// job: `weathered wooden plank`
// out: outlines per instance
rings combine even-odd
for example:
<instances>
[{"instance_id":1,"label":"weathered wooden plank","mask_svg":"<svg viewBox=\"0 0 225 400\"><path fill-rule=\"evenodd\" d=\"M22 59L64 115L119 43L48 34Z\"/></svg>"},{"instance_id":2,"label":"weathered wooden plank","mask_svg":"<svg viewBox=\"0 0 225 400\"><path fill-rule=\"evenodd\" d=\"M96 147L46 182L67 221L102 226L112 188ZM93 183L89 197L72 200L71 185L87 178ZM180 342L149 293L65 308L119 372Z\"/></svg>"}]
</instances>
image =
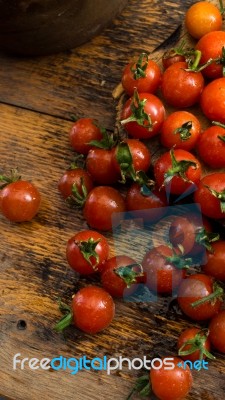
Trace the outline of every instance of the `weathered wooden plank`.
<instances>
[{"instance_id":1,"label":"weathered wooden plank","mask_svg":"<svg viewBox=\"0 0 225 400\"><path fill-rule=\"evenodd\" d=\"M53 357L61 355L65 357L80 357L84 354L91 358L97 355L140 357L145 355L151 358L176 352L176 339L183 328L194 325L180 315L170 303L170 298L162 298L157 302L139 303L116 301L117 311L115 321L107 330L94 337L82 333L72 327L67 330L64 335L56 334L53 329L54 324L60 317L57 304L58 297L62 297L64 301L70 301L73 292L90 282L98 282L97 278L79 278L68 268L65 256L65 246L68 239L76 231L87 227L80 212L66 207L57 190L57 182L73 155L68 142L68 131L71 125L70 114L94 116L111 129L114 123L115 106L110 93L119 80L122 68L131 54L147 48L151 50L169 35L181 20L182 12L191 3L130 0L129 6L110 28L86 45L67 53L36 59L19 59L1 55L0 82L0 125L1 171L7 172L16 166L25 179L31 179L41 191L43 199L39 214L31 223L11 224L0 215L0 230L1 234L0 249L1 268L0 289L0 371L1 385L0 394L14 400L59 399L63 397L69 399L125 399L135 378L135 371L117 372L109 376L104 372L81 372L72 377L68 371L49 372L12 370L12 357L19 352L24 357ZM217 361L210 363L209 371L194 374L194 386L188 400L215 400L224 398L224 357L218 354ZM136 248L135 254L140 261L146 246L144 238ZM119 239L120 251L131 251L125 235ZM164 15L163 28L159 29L158 20ZM21 329L20 319L26 322L26 329ZM113 244L112 234L107 233L109 240ZM111 248L114 253L118 248Z\"/></svg>"}]
</instances>

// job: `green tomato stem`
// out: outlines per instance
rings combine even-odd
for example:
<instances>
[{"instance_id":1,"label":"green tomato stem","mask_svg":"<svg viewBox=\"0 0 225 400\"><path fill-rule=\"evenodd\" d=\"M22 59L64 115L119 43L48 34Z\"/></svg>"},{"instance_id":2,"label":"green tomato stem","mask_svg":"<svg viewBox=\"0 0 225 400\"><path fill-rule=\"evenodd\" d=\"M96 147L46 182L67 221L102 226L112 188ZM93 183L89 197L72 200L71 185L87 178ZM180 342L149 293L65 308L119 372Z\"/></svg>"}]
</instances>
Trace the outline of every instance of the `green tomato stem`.
<instances>
[{"instance_id":1,"label":"green tomato stem","mask_svg":"<svg viewBox=\"0 0 225 400\"><path fill-rule=\"evenodd\" d=\"M222 298L224 294L224 291L222 287L220 287L216 282L213 287L213 293L198 300L192 303L191 304L192 307L197 307L208 302L213 303L213 302L217 300L215 299Z\"/></svg>"},{"instance_id":2,"label":"green tomato stem","mask_svg":"<svg viewBox=\"0 0 225 400\"><path fill-rule=\"evenodd\" d=\"M119 267L114 269L115 274L119 276L125 282L127 287L129 288L133 283L136 283L136 279L143 276L143 269L141 264L136 263L128 265ZM135 268L133 267L139 267L140 270L139 271L135 271Z\"/></svg>"},{"instance_id":3,"label":"green tomato stem","mask_svg":"<svg viewBox=\"0 0 225 400\"><path fill-rule=\"evenodd\" d=\"M202 361L204 356L210 359L214 360L215 358L204 346L208 336L209 332L207 329L207 332L204 336L203 331L201 331L196 334L194 338L188 340L179 348L178 353L179 356L186 356L192 354L196 351L200 351L200 358L199 356L200 361ZM182 350L188 345L191 347L187 350Z\"/></svg>"}]
</instances>

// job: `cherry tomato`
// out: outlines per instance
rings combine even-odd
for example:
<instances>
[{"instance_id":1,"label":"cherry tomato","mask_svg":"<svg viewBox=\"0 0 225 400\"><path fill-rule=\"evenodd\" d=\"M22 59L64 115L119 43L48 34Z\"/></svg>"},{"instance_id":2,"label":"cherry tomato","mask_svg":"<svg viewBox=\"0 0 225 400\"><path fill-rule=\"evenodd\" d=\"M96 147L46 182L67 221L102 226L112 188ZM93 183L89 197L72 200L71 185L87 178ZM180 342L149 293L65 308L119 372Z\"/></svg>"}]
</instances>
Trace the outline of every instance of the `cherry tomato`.
<instances>
[{"instance_id":1,"label":"cherry tomato","mask_svg":"<svg viewBox=\"0 0 225 400\"><path fill-rule=\"evenodd\" d=\"M186 218L183 216L178 216L173 219L169 231L169 239L173 246L173 247L179 251L183 254L187 254L190 253L195 243L195 226L190 222L188 218Z\"/></svg>"},{"instance_id":2,"label":"cherry tomato","mask_svg":"<svg viewBox=\"0 0 225 400\"><path fill-rule=\"evenodd\" d=\"M204 176L198 185L197 189L194 194L194 198L195 202L200 204L202 213L210 218L218 219L225 218L225 173L215 173Z\"/></svg>"},{"instance_id":3,"label":"cherry tomato","mask_svg":"<svg viewBox=\"0 0 225 400\"><path fill-rule=\"evenodd\" d=\"M134 92L134 96L128 99L123 108L121 118L121 122L128 134L134 138L139 139L151 138L159 133L160 129L165 118L165 109L163 104L159 98L152 94L148 93L140 93Z\"/></svg>"},{"instance_id":4,"label":"cherry tomato","mask_svg":"<svg viewBox=\"0 0 225 400\"><path fill-rule=\"evenodd\" d=\"M224 341L225 333L225 310L221 310L217 315L216 314L210 322L209 327L209 338L212 344L215 349L222 353L225 353L225 339Z\"/></svg>"},{"instance_id":5,"label":"cherry tomato","mask_svg":"<svg viewBox=\"0 0 225 400\"><path fill-rule=\"evenodd\" d=\"M217 121L225 124L225 77L219 78L214 80L207 85L205 87L202 92L200 102L201 108L203 112L208 119L212 121Z\"/></svg>"},{"instance_id":6,"label":"cherry tomato","mask_svg":"<svg viewBox=\"0 0 225 400\"><path fill-rule=\"evenodd\" d=\"M220 126L215 125L210 127L203 132L200 137L198 143L198 153L201 159L208 165L213 169L218 168L225 168L225 128Z\"/></svg>"},{"instance_id":7,"label":"cherry tomato","mask_svg":"<svg viewBox=\"0 0 225 400\"><path fill-rule=\"evenodd\" d=\"M88 275L93 273L97 271L101 271L105 262L109 255L109 245L106 238L98 232L89 230L85 230L79 232L69 239L67 245L66 250L66 254L67 260L71 268L77 272L84 275Z\"/></svg>"},{"instance_id":8,"label":"cherry tomato","mask_svg":"<svg viewBox=\"0 0 225 400\"><path fill-rule=\"evenodd\" d=\"M204 86L204 79L201 72L187 71L188 65L186 62L179 62L173 64L164 71L162 78L161 89L164 100L170 105L177 108L184 108L189 107L197 103L200 99L201 94Z\"/></svg>"},{"instance_id":9,"label":"cherry tomato","mask_svg":"<svg viewBox=\"0 0 225 400\"><path fill-rule=\"evenodd\" d=\"M158 89L161 79L161 71L158 65L155 61L151 60L146 53L142 53L138 58L126 65L122 75L122 84L125 91L129 96L133 95L135 88L139 93L143 92L154 93Z\"/></svg>"},{"instance_id":10,"label":"cherry tomato","mask_svg":"<svg viewBox=\"0 0 225 400\"><path fill-rule=\"evenodd\" d=\"M99 332L107 328L113 319L115 314L115 305L112 298L108 292L101 288L96 286L87 286L78 291L73 298L72 303L74 322L75 326L85 332L92 334Z\"/></svg>"},{"instance_id":11,"label":"cherry tomato","mask_svg":"<svg viewBox=\"0 0 225 400\"><path fill-rule=\"evenodd\" d=\"M87 154L88 152L92 147L89 143L93 140L101 140L102 138L102 133L95 120L91 118L79 118L73 125L69 133L69 137L70 143L73 149L77 152L83 154Z\"/></svg>"},{"instance_id":12,"label":"cherry tomato","mask_svg":"<svg viewBox=\"0 0 225 400\"><path fill-rule=\"evenodd\" d=\"M204 359L209 356L209 358L214 358L210 353L211 348L210 341L208 337L208 333L198 328L194 327L193 328L189 328L183 331L179 337L177 346L178 348L178 355L184 360L188 360L194 363L195 361L199 360Z\"/></svg>"},{"instance_id":13,"label":"cherry tomato","mask_svg":"<svg viewBox=\"0 0 225 400\"><path fill-rule=\"evenodd\" d=\"M157 185L160 187L165 186L166 190L170 190L171 194L181 194L186 191L192 188L199 183L201 176L201 166L198 160L190 153L184 150L180 149L175 149L165 153L159 157L154 166L154 173Z\"/></svg>"},{"instance_id":14,"label":"cherry tomato","mask_svg":"<svg viewBox=\"0 0 225 400\"><path fill-rule=\"evenodd\" d=\"M94 187L93 182L90 175L82 168L77 168L73 169L68 169L60 179L58 183L58 188L63 197L66 199L74 194L75 196L77 192L79 196L82 196L86 194L84 193L89 193L92 188Z\"/></svg>"},{"instance_id":15,"label":"cherry tomato","mask_svg":"<svg viewBox=\"0 0 225 400\"><path fill-rule=\"evenodd\" d=\"M173 147L189 151L194 148L199 138L201 131L201 126L200 122L192 113L185 111L176 111L171 114L167 117L163 123L161 130L161 141L162 145L169 148Z\"/></svg>"},{"instance_id":16,"label":"cherry tomato","mask_svg":"<svg viewBox=\"0 0 225 400\"><path fill-rule=\"evenodd\" d=\"M196 321L201 321L210 319L220 310L223 301L221 297L223 292L221 288L217 285L212 277L202 274L193 274L188 277L182 281L179 287L178 292L178 303L181 309L187 316ZM194 304L198 302L201 304Z\"/></svg>"},{"instance_id":17,"label":"cherry tomato","mask_svg":"<svg viewBox=\"0 0 225 400\"><path fill-rule=\"evenodd\" d=\"M67 327L73 323L80 330L90 334L95 334L107 328L113 319L115 314L115 305L113 300L109 293L103 289L99 287L95 286L86 286L78 291L73 297L72 302L72 308L66 307L67 312L65 316L55 325L55 330L59 332L64 330Z\"/></svg>"},{"instance_id":18,"label":"cherry tomato","mask_svg":"<svg viewBox=\"0 0 225 400\"><path fill-rule=\"evenodd\" d=\"M184 56L171 52L173 53L168 52L170 53L165 53L162 58L162 62L164 69L166 69L171 65L178 62L185 62L185 58Z\"/></svg>"},{"instance_id":19,"label":"cherry tomato","mask_svg":"<svg viewBox=\"0 0 225 400\"><path fill-rule=\"evenodd\" d=\"M125 203L124 199L117 189L107 186L99 186L91 190L87 197L83 210L84 217L90 227L96 229L105 231L109 230L113 228L115 223L116 224L120 222L111 218L117 213L121 213L125 212Z\"/></svg>"},{"instance_id":20,"label":"cherry tomato","mask_svg":"<svg viewBox=\"0 0 225 400\"><path fill-rule=\"evenodd\" d=\"M3 215L9 220L13 222L22 222L29 221L36 215L39 210L40 205L41 201L41 196L37 188L31 183L27 181L22 180L18 180L8 184L2 189L0 191L0 209Z\"/></svg>"},{"instance_id":21,"label":"cherry tomato","mask_svg":"<svg viewBox=\"0 0 225 400\"><path fill-rule=\"evenodd\" d=\"M218 8L213 4L207 1L201 1L193 4L187 11L185 17L185 23L188 33L196 39L200 39L203 36L209 32L219 30L222 28L222 16Z\"/></svg>"},{"instance_id":22,"label":"cherry tomato","mask_svg":"<svg viewBox=\"0 0 225 400\"><path fill-rule=\"evenodd\" d=\"M165 360L165 364L159 364L156 369L152 368L150 372L150 379L152 390L159 400L181 400L185 398L191 389L193 381L192 375L190 369L186 364L184 367L184 363L181 358L173 357L173 362L175 366L173 369L168 369L166 358L163 358L162 361Z\"/></svg>"},{"instance_id":23,"label":"cherry tomato","mask_svg":"<svg viewBox=\"0 0 225 400\"><path fill-rule=\"evenodd\" d=\"M145 255L142 262L143 269L146 275L147 279L147 285L149 289L159 294L172 294L173 292L179 285L184 278L186 274L185 269L184 269L186 265L185 260L180 257L175 255L170 247L162 245L160 245L148 251Z\"/></svg>"},{"instance_id":24,"label":"cherry tomato","mask_svg":"<svg viewBox=\"0 0 225 400\"><path fill-rule=\"evenodd\" d=\"M151 223L155 222L163 217L167 210L166 208L167 202L166 196L164 192L155 187L154 189L150 190L145 186L141 186L137 183L133 183L127 192L126 197L126 207L128 211L132 211L138 217L143 218L144 222Z\"/></svg>"},{"instance_id":25,"label":"cherry tomato","mask_svg":"<svg viewBox=\"0 0 225 400\"><path fill-rule=\"evenodd\" d=\"M202 266L202 269L205 274L212 276L216 279L225 282L225 243L224 239L214 243L212 243L212 250L211 252L207 251L207 260L206 264Z\"/></svg>"},{"instance_id":26,"label":"cherry tomato","mask_svg":"<svg viewBox=\"0 0 225 400\"><path fill-rule=\"evenodd\" d=\"M124 255L120 255L111 258L106 261L103 267L101 277L101 282L104 289L108 292L114 297L126 297L132 294L137 289L138 279L143 276L142 269L136 261L130 257Z\"/></svg>"},{"instance_id":27,"label":"cherry tomato","mask_svg":"<svg viewBox=\"0 0 225 400\"><path fill-rule=\"evenodd\" d=\"M196 45L196 49L200 51L201 53L200 65L205 64L208 60L213 59L217 59L223 56L222 52L222 48L225 47L225 31L214 31L208 33L201 38ZM202 70L202 75L209 79L214 79L219 78L223 76L223 66L219 63L214 62Z\"/></svg>"},{"instance_id":28,"label":"cherry tomato","mask_svg":"<svg viewBox=\"0 0 225 400\"><path fill-rule=\"evenodd\" d=\"M110 185L115 184L119 180L120 176L119 172L115 170L113 163L113 151L105 149L98 148L94 148L89 151L86 160L86 167L93 180L97 183L101 185Z\"/></svg>"},{"instance_id":29,"label":"cherry tomato","mask_svg":"<svg viewBox=\"0 0 225 400\"><path fill-rule=\"evenodd\" d=\"M116 146L113 150L112 161L112 168L119 174L125 177L126 176L133 178L135 181L136 172L141 171L147 172L150 166L151 162L151 155L149 150L147 146L142 142L136 139L126 139L121 143Z\"/></svg>"}]
</instances>

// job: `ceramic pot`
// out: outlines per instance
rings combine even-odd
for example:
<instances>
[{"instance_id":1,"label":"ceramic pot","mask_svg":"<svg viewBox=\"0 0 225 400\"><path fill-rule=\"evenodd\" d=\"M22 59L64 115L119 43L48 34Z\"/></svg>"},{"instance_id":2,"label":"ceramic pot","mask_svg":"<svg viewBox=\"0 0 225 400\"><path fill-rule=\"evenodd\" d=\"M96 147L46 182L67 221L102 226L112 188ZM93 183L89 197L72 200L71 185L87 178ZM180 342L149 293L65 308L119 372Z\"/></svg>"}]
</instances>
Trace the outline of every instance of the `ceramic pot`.
<instances>
[{"instance_id":1,"label":"ceramic pot","mask_svg":"<svg viewBox=\"0 0 225 400\"><path fill-rule=\"evenodd\" d=\"M127 0L0 0L0 50L22 55L44 55L54 53L73 48L85 42L98 33L119 13L126 4Z\"/></svg>"}]
</instances>

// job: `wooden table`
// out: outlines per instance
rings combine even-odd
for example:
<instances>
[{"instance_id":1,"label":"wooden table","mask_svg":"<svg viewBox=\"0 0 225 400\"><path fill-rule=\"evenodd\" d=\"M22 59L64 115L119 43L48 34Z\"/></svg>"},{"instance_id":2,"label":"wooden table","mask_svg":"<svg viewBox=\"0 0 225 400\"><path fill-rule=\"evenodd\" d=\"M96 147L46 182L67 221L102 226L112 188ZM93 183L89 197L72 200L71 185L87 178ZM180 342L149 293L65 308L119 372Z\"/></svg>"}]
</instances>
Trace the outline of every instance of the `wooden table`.
<instances>
[{"instance_id":1,"label":"wooden table","mask_svg":"<svg viewBox=\"0 0 225 400\"><path fill-rule=\"evenodd\" d=\"M69 302L72 294L91 280L76 277L68 267L65 258L65 245L70 236L86 226L79 211L72 211L66 207L57 190L57 181L74 156L68 142L68 131L72 125L71 116L90 116L98 119L101 125L112 130L115 122L115 102L112 98L112 91L120 79L122 69L131 56L143 50L151 51L168 37L182 21L185 10L193 1L130 0L125 10L104 33L79 48L60 54L36 58L18 58L0 54L0 126L1 172L9 173L11 168L17 167L24 178L33 181L41 191L43 200L39 215L30 223L16 224L10 223L0 216L0 230L1 234L0 249L1 268L0 285L1 294L0 301L0 395L15 400L56 400L64 398L70 400L109 399L124 400L135 380L135 371L123 371L107 376L106 372L80 372L72 377L68 371L33 371L28 368L14 371L12 367L13 356L20 352L22 357L37 358L62 356L78 358L84 355L90 358L104 355L138 357L145 355L151 358L176 352L176 338L183 328L192 324L179 315L173 320L176 314L173 308L168 310L168 299L162 299L156 304L139 304L116 301L117 311L115 320L107 330L94 337L83 334L72 327L67 330L64 335L55 333L52 327L60 317L57 302L58 297ZM210 371L196 373L194 387L188 399L215 400L225 398L224 379L224 362L221 356L217 361L210 364ZM112 244L111 235L107 235Z\"/></svg>"}]
</instances>

